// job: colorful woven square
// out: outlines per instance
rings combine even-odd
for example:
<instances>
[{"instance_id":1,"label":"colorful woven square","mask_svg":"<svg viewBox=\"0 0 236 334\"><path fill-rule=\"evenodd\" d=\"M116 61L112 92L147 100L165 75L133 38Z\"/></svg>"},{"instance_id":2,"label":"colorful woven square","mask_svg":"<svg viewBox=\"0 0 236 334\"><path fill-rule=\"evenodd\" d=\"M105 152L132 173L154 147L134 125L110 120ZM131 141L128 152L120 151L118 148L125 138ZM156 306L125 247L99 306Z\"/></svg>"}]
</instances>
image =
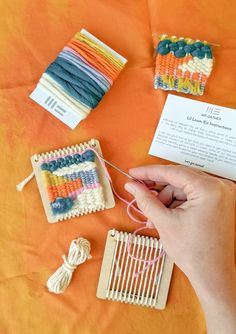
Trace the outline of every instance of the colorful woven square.
<instances>
[{"instance_id":1,"label":"colorful woven square","mask_svg":"<svg viewBox=\"0 0 236 334\"><path fill-rule=\"evenodd\" d=\"M101 162L103 156L99 141L94 138L86 142L48 152L38 154L34 154L31 158L33 173L29 176L35 175L45 212L49 223L54 223L82 215L114 207L115 203L113 194L109 179Z\"/></svg>"},{"instance_id":2,"label":"colorful woven square","mask_svg":"<svg viewBox=\"0 0 236 334\"><path fill-rule=\"evenodd\" d=\"M175 36L162 35L156 49L157 54L156 59L156 64L154 82L154 88L158 89L159 88L165 90L172 90L183 93L195 95L203 95L206 83L213 67L213 59L211 46L207 42L195 41L188 38L178 38Z\"/></svg>"},{"instance_id":3,"label":"colorful woven square","mask_svg":"<svg viewBox=\"0 0 236 334\"><path fill-rule=\"evenodd\" d=\"M105 203L103 195L103 190L101 184L100 184L95 161L95 154L91 149L81 154L77 153L64 156L57 159L53 159L45 160L41 165L41 169L44 185L45 185L52 212L54 215L63 214L73 210L83 211L85 213L89 211L101 210L105 208Z\"/></svg>"}]
</instances>

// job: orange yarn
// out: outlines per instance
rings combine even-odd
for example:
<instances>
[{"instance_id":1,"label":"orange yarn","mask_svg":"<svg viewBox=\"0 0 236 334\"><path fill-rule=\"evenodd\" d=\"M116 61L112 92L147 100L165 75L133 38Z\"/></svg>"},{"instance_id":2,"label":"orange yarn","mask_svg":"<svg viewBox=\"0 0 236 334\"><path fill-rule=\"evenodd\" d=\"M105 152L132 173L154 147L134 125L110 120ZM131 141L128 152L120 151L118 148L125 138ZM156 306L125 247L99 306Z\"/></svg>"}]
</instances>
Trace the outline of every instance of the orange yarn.
<instances>
[{"instance_id":1,"label":"orange yarn","mask_svg":"<svg viewBox=\"0 0 236 334\"><path fill-rule=\"evenodd\" d=\"M156 58L156 63L155 74L161 75L165 75L168 71L168 75L170 76L175 74L176 72L179 73L178 77L180 76L182 77L183 72L180 70L179 72L178 66L188 62L190 60L192 60L192 56L188 55L186 57L182 58L176 58L173 53L169 53L168 55L164 55L158 54Z\"/></svg>"},{"instance_id":2,"label":"orange yarn","mask_svg":"<svg viewBox=\"0 0 236 334\"><path fill-rule=\"evenodd\" d=\"M83 187L82 183L80 179L78 179L62 184L63 185L49 186L47 187L47 191L50 203L55 201L57 197L68 197L69 194L82 188Z\"/></svg>"},{"instance_id":3,"label":"orange yarn","mask_svg":"<svg viewBox=\"0 0 236 334\"><path fill-rule=\"evenodd\" d=\"M77 40L74 39L68 43L68 46L75 50L77 52L92 65L101 72L106 74L108 77L114 81L117 77L119 73L119 70L114 67L114 65L112 66L109 61L100 54L96 53L91 47Z\"/></svg>"}]
</instances>

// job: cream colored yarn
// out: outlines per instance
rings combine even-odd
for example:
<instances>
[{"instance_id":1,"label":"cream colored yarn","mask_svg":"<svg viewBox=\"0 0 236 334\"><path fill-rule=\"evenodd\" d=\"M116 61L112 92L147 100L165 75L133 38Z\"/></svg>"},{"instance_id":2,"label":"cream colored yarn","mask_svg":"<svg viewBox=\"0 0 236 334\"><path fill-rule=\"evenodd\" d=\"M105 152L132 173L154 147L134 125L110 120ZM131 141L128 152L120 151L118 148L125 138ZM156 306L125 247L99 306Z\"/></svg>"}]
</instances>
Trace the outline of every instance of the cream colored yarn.
<instances>
[{"instance_id":1,"label":"cream colored yarn","mask_svg":"<svg viewBox=\"0 0 236 334\"><path fill-rule=\"evenodd\" d=\"M62 255L64 262L48 280L47 285L49 291L54 293L59 294L63 293L70 283L73 273L77 266L85 262L86 260L91 258L90 251L91 249L89 241L83 238L79 238L72 241L69 249L69 253L67 259L65 255Z\"/></svg>"}]
</instances>

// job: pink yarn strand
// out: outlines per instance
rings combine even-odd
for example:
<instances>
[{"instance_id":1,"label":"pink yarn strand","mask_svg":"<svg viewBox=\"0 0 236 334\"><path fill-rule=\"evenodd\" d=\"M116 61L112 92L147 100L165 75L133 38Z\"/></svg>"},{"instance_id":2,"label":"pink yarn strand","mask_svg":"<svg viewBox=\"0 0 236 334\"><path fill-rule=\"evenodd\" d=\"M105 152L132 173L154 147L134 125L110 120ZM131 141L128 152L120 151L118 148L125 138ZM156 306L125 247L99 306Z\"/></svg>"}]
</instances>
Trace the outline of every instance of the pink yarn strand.
<instances>
[{"instance_id":1,"label":"pink yarn strand","mask_svg":"<svg viewBox=\"0 0 236 334\"><path fill-rule=\"evenodd\" d=\"M95 153L105 172L106 176L107 176L112 188L112 190L116 197L126 204L127 206L127 213L131 220L137 223L145 225L139 228L138 228L134 231L132 236L129 236L127 243L127 252L129 257L137 261L144 262L142 263L146 264L144 268L133 275L136 277L145 272L149 267L153 265L162 258L162 257L165 253L163 249L157 257L151 260L147 260L141 259L132 255L130 251L132 238L133 237L139 232L147 228L151 229L155 228L152 222L148 220L144 221L135 218L130 212L131 208L138 213L144 216L143 212L135 206L134 207L135 199L131 200L130 202L118 194L113 185L112 180L108 171L106 167L105 163L98 153L94 149L90 149ZM143 181L140 182L145 185Z\"/></svg>"},{"instance_id":2,"label":"pink yarn strand","mask_svg":"<svg viewBox=\"0 0 236 334\"><path fill-rule=\"evenodd\" d=\"M135 211L135 212L144 216L143 212L134 205L135 201L135 198L131 201L129 201L124 198L120 195L118 193L115 189L113 185L112 180L105 164L105 163L102 158L94 148L90 147L89 147L79 153L82 154L90 150L94 152L102 167L110 183L113 192L115 196L127 205L127 213L130 219L135 222L144 226L138 228L133 232L132 236L129 236L127 243L127 252L129 257L137 261L139 261L147 265L140 271L134 274L135 278L136 277L144 272L151 266L161 259L161 257L166 253L162 250L157 257L151 260L147 260L141 259L132 255L130 251L132 241L132 237L133 237L139 232L145 229L153 229L154 227L153 223L148 220L144 221L135 218L131 212L131 209ZM51 158L49 159L45 159L44 162L47 162L52 160L55 158ZM141 179L139 183L145 184ZM67 155L63 155L63 157L70 155L71 154L65 154Z\"/></svg>"}]
</instances>

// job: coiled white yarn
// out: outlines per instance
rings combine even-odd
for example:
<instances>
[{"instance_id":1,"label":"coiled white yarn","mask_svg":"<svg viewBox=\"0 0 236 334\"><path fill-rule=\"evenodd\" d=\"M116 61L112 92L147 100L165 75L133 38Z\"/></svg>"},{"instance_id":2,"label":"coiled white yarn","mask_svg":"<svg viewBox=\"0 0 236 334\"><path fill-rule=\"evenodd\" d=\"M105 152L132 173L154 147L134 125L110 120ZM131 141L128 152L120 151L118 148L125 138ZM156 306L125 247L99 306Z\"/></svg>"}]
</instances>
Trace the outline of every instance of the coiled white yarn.
<instances>
[{"instance_id":1,"label":"coiled white yarn","mask_svg":"<svg viewBox=\"0 0 236 334\"><path fill-rule=\"evenodd\" d=\"M58 294L63 293L70 283L73 273L77 266L85 262L86 260L91 258L90 251L91 249L89 241L83 238L79 238L72 241L69 249L69 253L67 259L65 255L62 255L64 262L48 280L47 285L49 291Z\"/></svg>"}]
</instances>

